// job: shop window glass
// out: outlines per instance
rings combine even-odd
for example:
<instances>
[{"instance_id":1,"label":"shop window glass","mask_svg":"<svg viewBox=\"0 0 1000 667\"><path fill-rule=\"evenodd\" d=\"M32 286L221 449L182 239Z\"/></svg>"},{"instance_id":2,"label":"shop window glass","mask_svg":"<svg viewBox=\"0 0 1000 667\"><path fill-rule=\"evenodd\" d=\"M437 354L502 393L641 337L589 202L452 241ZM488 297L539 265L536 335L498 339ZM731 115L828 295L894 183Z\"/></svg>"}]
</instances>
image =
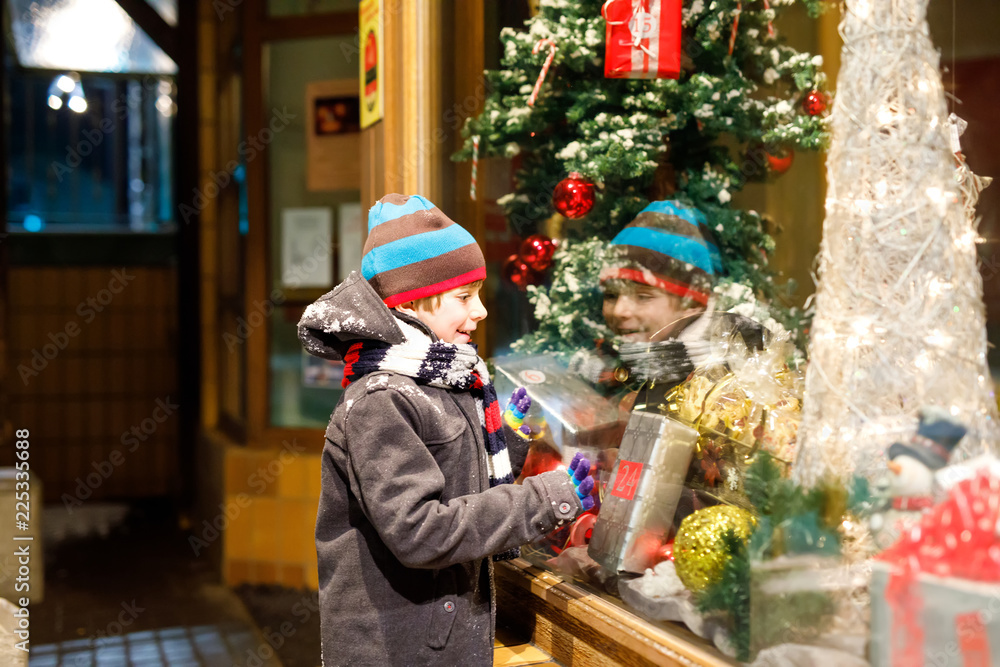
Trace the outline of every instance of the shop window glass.
<instances>
[{"instance_id":1,"label":"shop window glass","mask_svg":"<svg viewBox=\"0 0 1000 667\"><path fill-rule=\"evenodd\" d=\"M8 221L13 232L98 231L169 232L173 222L172 130L175 107L175 85L170 79L151 75L127 78L59 72L34 72L12 68L9 79L10 102L8 136Z\"/></svg>"},{"instance_id":2,"label":"shop window glass","mask_svg":"<svg viewBox=\"0 0 1000 667\"><path fill-rule=\"evenodd\" d=\"M752 326L742 331L743 341L714 348L728 352L692 369L665 361L670 346L644 340L620 340L621 359L602 340L578 350L562 363L548 353L502 354L494 359L496 388L501 397L523 384L535 400L527 420L534 432L524 477L568 465L578 451L589 457L597 484L598 511L584 514L521 550L523 558L649 619L690 621L698 634L704 628L680 596L682 579L693 591L705 586L700 580L720 526L745 535L753 506L744 480L759 484L764 470L777 478L788 474L798 446L796 434L802 401L802 370L786 364L791 350L763 336L756 343ZM801 645L824 643L833 627L840 647L863 646L868 624L848 601L863 589L856 579L833 576L845 571L835 539L801 539L801 517L789 512L780 521L770 509L760 512L758 526L768 521L745 572L750 592L750 619L747 633L754 651L792 637ZM996 40L963 40L957 55L944 33L956 30L951 4L931 2L932 29L942 32L933 40L955 59L945 69L946 84L955 94L955 111L970 122L961 144L972 168L986 177L998 173L992 117L994 106L983 82L998 80ZM987 188L979 202L982 268L991 342L1000 339L1000 306L997 253L998 197ZM517 304L506 286L496 296L505 321L487 320L500 351L511 326L505 305ZM757 380L767 380L771 397L740 374L741 362L753 357ZM757 192L763 207L776 195L773 182ZM787 234L778 238L795 252L803 248L801 239ZM845 543L850 543L859 523L842 522ZM1000 358L995 347L990 352L994 375ZM697 556L673 558L684 547ZM881 596L872 593L873 609L878 610ZM724 322L716 334L731 333ZM744 345L764 348L751 354ZM781 512L793 505L791 494ZM701 539L700 552L690 548ZM772 614L786 615L778 624Z\"/></svg>"},{"instance_id":3,"label":"shop window glass","mask_svg":"<svg viewBox=\"0 0 1000 667\"><path fill-rule=\"evenodd\" d=\"M307 356L297 338L296 325L305 307L335 285L349 268L347 261L354 257L360 264L360 246L363 241L356 224L360 219L360 192L357 178L342 182L333 176L316 183L315 172L310 172L309 151L314 149L317 136L357 137L357 59L342 56L352 51L354 35L281 41L268 44L263 55L266 78L263 121L273 132L268 146L270 279L270 299L277 307L269 318L270 424L283 427L324 427L341 391L339 365ZM352 158L344 152L331 161L339 165ZM340 92L316 94L317 87ZM351 233L343 233L347 224Z\"/></svg>"}]
</instances>

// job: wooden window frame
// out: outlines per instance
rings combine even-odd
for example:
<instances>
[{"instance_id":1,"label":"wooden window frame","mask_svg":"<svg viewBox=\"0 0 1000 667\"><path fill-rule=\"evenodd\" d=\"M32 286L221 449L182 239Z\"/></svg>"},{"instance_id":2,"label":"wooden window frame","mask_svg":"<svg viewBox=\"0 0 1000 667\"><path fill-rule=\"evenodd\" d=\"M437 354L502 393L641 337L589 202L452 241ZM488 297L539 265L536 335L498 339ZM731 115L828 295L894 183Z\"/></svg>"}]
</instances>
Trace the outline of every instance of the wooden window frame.
<instances>
[{"instance_id":1,"label":"wooden window frame","mask_svg":"<svg viewBox=\"0 0 1000 667\"><path fill-rule=\"evenodd\" d=\"M463 100L476 87L483 68L483 0L456 0L452 3L386 0L383 27L385 50L384 119L361 133L362 202L372 202L389 192L420 192L435 201L444 201L444 182L468 182L469 164L455 165L449 161L451 147L457 143L461 127L448 132L448 141L441 141L439 131L443 112L442 87L446 78L454 84L448 92ZM245 128L263 127L265 82L262 58L268 43L290 39L353 34L358 28L357 12L284 17L268 17L265 0L246 0L243 17L244 38L243 93ZM274 448L287 441L321 444L322 429L272 426L270 420L270 331L265 327L246 339L246 441L251 447ZM262 158L247 163L249 229L246 237L244 309L250 313L254 303L269 299L271 270L268 245L270 234L267 149ZM458 187L448 200L480 241L483 237L482 206L469 200L467 190ZM469 29L457 30L454 64L443 63L441 52L441 28L447 18ZM405 94L405 90L424 90L422 95Z\"/></svg>"},{"instance_id":2,"label":"wooden window frame","mask_svg":"<svg viewBox=\"0 0 1000 667\"><path fill-rule=\"evenodd\" d=\"M264 78L263 59L267 45L272 42L305 38L344 36L356 32L358 24L357 11L303 16L273 17L268 15L265 0L247 0L243 16L244 23L243 90L244 124L246 128L260 128L268 124L264 114L264 95L266 82ZM242 430L248 445L257 448L276 448L284 442L316 443L321 429L272 426L270 420L270 329L266 325L246 339L246 423ZM271 266L269 244L271 226L268 169L269 152L266 148L258 158L247 163L248 217L249 226L246 238L244 312L252 312L254 304L270 299Z\"/></svg>"}]
</instances>

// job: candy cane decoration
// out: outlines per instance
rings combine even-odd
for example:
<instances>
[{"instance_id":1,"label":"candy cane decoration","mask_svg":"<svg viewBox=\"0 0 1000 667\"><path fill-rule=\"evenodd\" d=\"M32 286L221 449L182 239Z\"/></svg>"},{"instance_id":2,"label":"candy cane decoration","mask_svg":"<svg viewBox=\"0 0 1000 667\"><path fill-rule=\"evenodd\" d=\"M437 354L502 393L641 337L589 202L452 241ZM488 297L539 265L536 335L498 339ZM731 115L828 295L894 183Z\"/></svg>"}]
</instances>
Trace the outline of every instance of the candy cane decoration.
<instances>
[{"instance_id":1,"label":"candy cane decoration","mask_svg":"<svg viewBox=\"0 0 1000 667\"><path fill-rule=\"evenodd\" d=\"M527 102L528 107L533 107L537 98L541 86L557 51L557 47L554 41L546 38L547 39L540 39L535 45L532 51L533 55L538 53L543 46L548 46L549 52L542 67L541 71Z\"/></svg>"},{"instance_id":2,"label":"candy cane decoration","mask_svg":"<svg viewBox=\"0 0 1000 667\"><path fill-rule=\"evenodd\" d=\"M737 7L734 17L734 21L729 42L729 55L733 54L738 27L740 15L742 11L742 5L741 0L738 0ZM768 24L768 36L773 39L775 36L775 30L773 26L773 22L769 19ZM764 10L770 10L770 5L768 0L763 0Z\"/></svg>"},{"instance_id":3,"label":"candy cane decoration","mask_svg":"<svg viewBox=\"0 0 1000 667\"><path fill-rule=\"evenodd\" d=\"M768 33L769 37L773 39L775 36L775 32L772 21L770 19L768 22ZM770 10L770 5L768 0L763 0L765 10Z\"/></svg>"},{"instance_id":4,"label":"candy cane decoration","mask_svg":"<svg viewBox=\"0 0 1000 667\"><path fill-rule=\"evenodd\" d=\"M477 199L477 177L479 157L479 153L480 135L475 135L472 137L473 145L472 166L471 171L470 196L471 200L476 201Z\"/></svg>"},{"instance_id":5,"label":"candy cane decoration","mask_svg":"<svg viewBox=\"0 0 1000 667\"><path fill-rule=\"evenodd\" d=\"M739 20L742 10L742 4L741 0L738 0L729 42L728 53L731 57L733 53L738 30Z\"/></svg>"}]
</instances>

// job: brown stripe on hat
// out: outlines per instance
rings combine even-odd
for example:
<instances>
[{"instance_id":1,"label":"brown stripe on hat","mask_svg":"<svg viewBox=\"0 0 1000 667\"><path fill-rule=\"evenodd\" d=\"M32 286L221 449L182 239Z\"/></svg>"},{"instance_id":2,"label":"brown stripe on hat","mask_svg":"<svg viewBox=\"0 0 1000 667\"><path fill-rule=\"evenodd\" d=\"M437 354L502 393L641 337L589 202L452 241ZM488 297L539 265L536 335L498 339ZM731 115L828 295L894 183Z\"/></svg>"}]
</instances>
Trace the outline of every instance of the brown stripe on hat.
<instances>
[{"instance_id":1,"label":"brown stripe on hat","mask_svg":"<svg viewBox=\"0 0 1000 667\"><path fill-rule=\"evenodd\" d=\"M703 240L705 227L696 225L680 217L652 211L647 211L639 214L628 226L633 227L644 227L653 228L671 234L699 240Z\"/></svg>"},{"instance_id":2,"label":"brown stripe on hat","mask_svg":"<svg viewBox=\"0 0 1000 667\"><path fill-rule=\"evenodd\" d=\"M434 285L483 267L485 263L483 254L477 243L472 243L456 250L421 261L379 273L377 277L378 283L376 290L385 300L389 300L391 296L412 290L415 286Z\"/></svg>"},{"instance_id":3,"label":"brown stripe on hat","mask_svg":"<svg viewBox=\"0 0 1000 667\"><path fill-rule=\"evenodd\" d=\"M434 209L416 211L400 217L380 224L370 231L363 252L367 252L375 245L382 246L418 233L430 232L445 228L451 224L457 224L435 207Z\"/></svg>"}]
</instances>

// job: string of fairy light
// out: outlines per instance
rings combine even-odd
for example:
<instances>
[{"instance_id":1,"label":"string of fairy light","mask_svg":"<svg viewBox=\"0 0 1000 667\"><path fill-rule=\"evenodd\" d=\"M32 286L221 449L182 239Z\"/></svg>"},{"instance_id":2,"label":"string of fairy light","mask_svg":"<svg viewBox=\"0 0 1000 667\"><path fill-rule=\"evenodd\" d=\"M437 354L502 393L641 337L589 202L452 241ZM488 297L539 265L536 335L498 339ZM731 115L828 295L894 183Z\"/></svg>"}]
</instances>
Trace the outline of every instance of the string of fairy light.
<instances>
[{"instance_id":1,"label":"string of fairy light","mask_svg":"<svg viewBox=\"0 0 1000 667\"><path fill-rule=\"evenodd\" d=\"M954 123L948 116L937 53L928 36L925 0L848 0L840 28L844 44L836 98L831 116L832 143L828 158L828 191L810 347L797 478L808 484L828 470L843 477L856 472L875 478L884 470L884 448L914 432L917 410L926 405L940 405L971 428L959 455L972 455L996 444L997 411L986 359L985 315L976 256L977 234L969 198L974 185L962 187L956 182L955 157L951 145Z\"/></svg>"}]
</instances>

